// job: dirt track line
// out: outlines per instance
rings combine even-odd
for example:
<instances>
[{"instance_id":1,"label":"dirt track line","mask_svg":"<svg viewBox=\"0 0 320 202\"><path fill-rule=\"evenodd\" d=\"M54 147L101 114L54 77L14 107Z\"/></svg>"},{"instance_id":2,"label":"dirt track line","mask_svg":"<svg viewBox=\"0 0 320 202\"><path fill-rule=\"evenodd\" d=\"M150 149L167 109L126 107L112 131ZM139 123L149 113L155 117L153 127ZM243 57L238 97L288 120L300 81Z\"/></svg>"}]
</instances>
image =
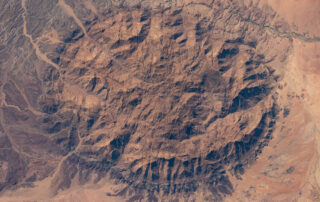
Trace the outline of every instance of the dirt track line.
<instances>
[{"instance_id":1,"label":"dirt track line","mask_svg":"<svg viewBox=\"0 0 320 202\"><path fill-rule=\"evenodd\" d=\"M297 39L301 41L309 43L316 42L320 42L320 37L309 37L303 34L292 31L282 31L278 28L270 25L260 24L257 22L248 18L244 18L239 12L238 14L239 16L242 21L247 22L248 22L257 26L259 26L265 29L266 30L270 30L270 31L275 33L280 37L291 39Z\"/></svg>"},{"instance_id":2,"label":"dirt track line","mask_svg":"<svg viewBox=\"0 0 320 202\"><path fill-rule=\"evenodd\" d=\"M60 67L56 64L51 61L45 54L41 52L38 46L33 40L31 36L27 32L26 18L26 14L27 10L26 9L25 0L22 0L22 7L24 10L24 14L22 15L23 19L23 33L29 40L35 50L36 54L38 57L38 58L51 65L58 69L60 69Z\"/></svg>"},{"instance_id":3,"label":"dirt track line","mask_svg":"<svg viewBox=\"0 0 320 202\"><path fill-rule=\"evenodd\" d=\"M75 14L73 10L70 6L66 4L64 0L59 0L58 4L63 8L68 15L74 19L76 23L82 30L85 35L86 37L87 35L87 33L85 28L82 23L79 19Z\"/></svg>"}]
</instances>

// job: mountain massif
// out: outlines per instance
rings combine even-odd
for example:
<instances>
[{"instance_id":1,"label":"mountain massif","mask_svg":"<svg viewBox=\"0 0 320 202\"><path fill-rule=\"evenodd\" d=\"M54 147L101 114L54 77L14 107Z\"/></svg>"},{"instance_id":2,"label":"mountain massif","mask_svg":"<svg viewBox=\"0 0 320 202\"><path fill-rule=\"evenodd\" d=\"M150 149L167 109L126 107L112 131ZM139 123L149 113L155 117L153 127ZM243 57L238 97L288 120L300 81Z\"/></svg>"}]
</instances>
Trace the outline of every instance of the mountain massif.
<instances>
[{"instance_id":1,"label":"mountain massif","mask_svg":"<svg viewBox=\"0 0 320 202\"><path fill-rule=\"evenodd\" d=\"M320 201L319 139L320 107L316 99L320 97L319 84L319 48L320 14L316 11L320 4L305 0L302 5L311 11L304 14L295 1L291 0L286 3L269 0L199 0L145 1L57 0L47 1L25 0L2 0L0 6L0 201L184 201Z\"/></svg>"}]
</instances>

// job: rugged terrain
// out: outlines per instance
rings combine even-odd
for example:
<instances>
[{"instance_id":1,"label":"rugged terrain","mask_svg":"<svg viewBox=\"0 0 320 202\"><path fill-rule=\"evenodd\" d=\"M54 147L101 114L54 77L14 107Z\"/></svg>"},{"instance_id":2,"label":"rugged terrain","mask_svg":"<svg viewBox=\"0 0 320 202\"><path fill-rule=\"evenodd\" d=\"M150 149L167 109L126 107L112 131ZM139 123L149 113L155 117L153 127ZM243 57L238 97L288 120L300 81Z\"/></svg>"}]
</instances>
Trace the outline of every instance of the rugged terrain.
<instances>
[{"instance_id":1,"label":"rugged terrain","mask_svg":"<svg viewBox=\"0 0 320 202\"><path fill-rule=\"evenodd\" d=\"M0 201L48 201L264 201L320 201L319 142L320 107L317 101L320 95L319 86L319 23L318 3L305 0L300 8L295 1L278 2L272 0L258 1L238 1L234 0L194 1L188 0L166 1L136 1L62 0L42 1L28 0L16 1L2 0L0 4L0 116ZM302 10L313 7L309 15ZM288 12L285 8L291 8L293 12Z\"/></svg>"}]
</instances>

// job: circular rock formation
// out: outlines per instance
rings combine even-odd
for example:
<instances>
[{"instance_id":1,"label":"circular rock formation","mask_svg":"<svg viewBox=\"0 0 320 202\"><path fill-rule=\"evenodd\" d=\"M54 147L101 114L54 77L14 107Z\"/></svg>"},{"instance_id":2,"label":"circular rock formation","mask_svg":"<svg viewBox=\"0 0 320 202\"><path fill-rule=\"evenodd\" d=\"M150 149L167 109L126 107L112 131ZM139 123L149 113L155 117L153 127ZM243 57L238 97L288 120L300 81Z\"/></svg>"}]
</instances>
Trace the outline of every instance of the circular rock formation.
<instances>
[{"instance_id":1,"label":"circular rock formation","mask_svg":"<svg viewBox=\"0 0 320 202\"><path fill-rule=\"evenodd\" d=\"M227 195L231 195L235 189L231 179L240 179L271 139L282 107L278 101L278 92L283 74L283 67L291 47L290 37L284 36L274 24L285 25L275 21L275 13L268 7L259 7L255 4L229 0L201 1L185 1L169 2L141 2L129 1L113 2L97 11L82 1L60 1L53 3L52 8L61 8L68 14L68 20L62 20L56 14L42 30L27 22L34 12L31 3L22 5L24 10L24 33L35 50L37 57L47 62L38 72L40 90L33 94L19 95L18 85L8 79L3 86L7 106L2 109L8 125L22 123L33 130L37 143L45 146L38 151L46 151L53 156L42 160L52 164L34 166L40 169L35 173L29 168L40 163L26 155L21 163L25 169L20 176L28 176L6 181L0 172L0 182L5 186L26 184L52 176L51 188L55 193L70 187L75 181L82 185L91 182L96 183L106 178L115 185L122 184L122 189L114 192L106 190L108 196L123 197L133 201L137 200L156 201L160 199L171 199L181 196L194 198L199 190L209 193L204 200L221 200ZM17 97L33 97L33 102L14 103ZM33 103L35 111L16 112L17 108L25 107ZM26 154L33 151L25 149ZM33 145L32 141L24 144Z\"/></svg>"},{"instance_id":2,"label":"circular rock formation","mask_svg":"<svg viewBox=\"0 0 320 202\"><path fill-rule=\"evenodd\" d=\"M253 161L272 137L272 132L278 115L277 96L276 92L281 75L280 65L284 62L290 43L288 39L276 38L266 31L265 21L271 21L274 16L271 10L251 7L232 1L215 1L210 4L189 2L179 5L162 4L156 5L141 4L131 5L125 4L114 6L106 12L102 19L96 18L86 23L86 27L76 29L69 35L67 34L50 59L60 67L49 69L50 85L48 95L44 96L43 109L48 115L50 122L47 132L57 137L57 142L68 154L54 182L57 189L69 186L73 177L78 173L80 182L85 183L96 172L99 180L108 172L111 179L129 185L124 190L130 189L137 193L133 198L140 198L146 193L151 201L157 194L168 195L179 193L192 193L204 186L212 192L213 198L218 199L233 192L233 187L229 175L240 178L248 164ZM55 120L51 118L73 110L72 119L77 121ZM71 128L67 138L56 135L67 127ZM127 195L126 191L118 193Z\"/></svg>"}]
</instances>

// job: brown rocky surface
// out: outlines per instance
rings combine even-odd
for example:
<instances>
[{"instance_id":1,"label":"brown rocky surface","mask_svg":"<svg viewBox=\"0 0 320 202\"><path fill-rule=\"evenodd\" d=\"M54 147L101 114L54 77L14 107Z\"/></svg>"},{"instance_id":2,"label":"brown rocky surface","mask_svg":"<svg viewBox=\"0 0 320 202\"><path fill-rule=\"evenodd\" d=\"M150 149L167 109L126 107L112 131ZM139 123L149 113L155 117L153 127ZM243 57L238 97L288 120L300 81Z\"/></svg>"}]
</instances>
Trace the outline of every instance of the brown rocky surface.
<instances>
[{"instance_id":1,"label":"brown rocky surface","mask_svg":"<svg viewBox=\"0 0 320 202\"><path fill-rule=\"evenodd\" d=\"M319 98L320 44L319 5L318 1L273 1L230 0L198 1L185 0L167 1L129 1L69 0L38 1L32 0L12 1L4 0L0 2L0 151L0 201L202 201L320 201L319 136L320 113Z\"/></svg>"}]
</instances>

